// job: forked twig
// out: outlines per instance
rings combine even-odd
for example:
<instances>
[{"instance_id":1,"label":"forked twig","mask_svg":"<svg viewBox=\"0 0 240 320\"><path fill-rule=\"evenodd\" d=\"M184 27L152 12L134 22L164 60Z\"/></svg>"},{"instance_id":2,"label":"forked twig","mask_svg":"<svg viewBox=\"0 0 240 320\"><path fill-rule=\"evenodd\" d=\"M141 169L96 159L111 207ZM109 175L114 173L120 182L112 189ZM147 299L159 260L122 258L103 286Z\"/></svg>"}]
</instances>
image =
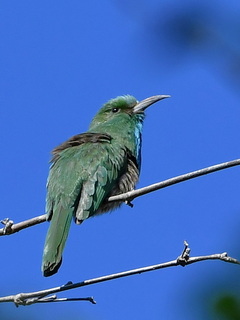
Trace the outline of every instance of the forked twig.
<instances>
[{"instance_id":1,"label":"forked twig","mask_svg":"<svg viewBox=\"0 0 240 320\"><path fill-rule=\"evenodd\" d=\"M158 264L140 268L117 273L105 276L95 278L76 283L69 282L65 285L58 287L43 290L35 292L26 293L22 293L10 296L0 297L0 303L7 302L13 302L16 306L23 305L25 306L36 303L51 302L76 301L89 301L92 303L96 303L92 297L84 298L59 298L55 295L47 297L47 296L55 293L73 289L102 282L109 281L115 279L138 274L155 270L176 266L185 266L194 263L207 260L219 260L224 261L229 263L240 264L240 261L234 258L228 256L226 252L222 253L203 256L189 257L190 249L187 242L185 240L184 245L184 249L180 256L176 259L168 262Z\"/></svg>"}]
</instances>

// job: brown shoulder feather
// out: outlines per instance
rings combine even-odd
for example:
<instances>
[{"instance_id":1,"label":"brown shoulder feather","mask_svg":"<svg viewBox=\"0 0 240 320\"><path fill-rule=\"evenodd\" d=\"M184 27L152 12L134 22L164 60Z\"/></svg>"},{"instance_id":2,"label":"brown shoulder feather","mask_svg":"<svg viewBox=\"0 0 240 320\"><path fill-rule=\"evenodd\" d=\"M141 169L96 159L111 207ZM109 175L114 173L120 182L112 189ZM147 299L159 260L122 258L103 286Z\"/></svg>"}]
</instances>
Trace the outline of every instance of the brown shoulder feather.
<instances>
[{"instance_id":1,"label":"brown shoulder feather","mask_svg":"<svg viewBox=\"0 0 240 320\"><path fill-rule=\"evenodd\" d=\"M101 133L83 133L81 134L75 135L52 150L52 154L53 156L51 160L51 162L55 162L59 157L60 152L68 148L74 147L86 143L91 143L106 142L110 142L112 138L110 135Z\"/></svg>"}]
</instances>

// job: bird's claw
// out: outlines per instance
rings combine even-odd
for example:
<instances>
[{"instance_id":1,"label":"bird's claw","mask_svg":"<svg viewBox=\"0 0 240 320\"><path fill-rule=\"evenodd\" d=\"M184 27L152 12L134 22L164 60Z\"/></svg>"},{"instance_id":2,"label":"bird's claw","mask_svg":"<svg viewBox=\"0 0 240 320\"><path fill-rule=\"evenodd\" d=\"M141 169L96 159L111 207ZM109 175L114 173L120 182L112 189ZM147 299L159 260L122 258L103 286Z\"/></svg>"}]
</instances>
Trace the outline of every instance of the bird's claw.
<instances>
[{"instance_id":1,"label":"bird's claw","mask_svg":"<svg viewBox=\"0 0 240 320\"><path fill-rule=\"evenodd\" d=\"M130 200L125 200L127 201L124 201L126 205L130 206L132 209L134 205L133 204Z\"/></svg>"}]
</instances>

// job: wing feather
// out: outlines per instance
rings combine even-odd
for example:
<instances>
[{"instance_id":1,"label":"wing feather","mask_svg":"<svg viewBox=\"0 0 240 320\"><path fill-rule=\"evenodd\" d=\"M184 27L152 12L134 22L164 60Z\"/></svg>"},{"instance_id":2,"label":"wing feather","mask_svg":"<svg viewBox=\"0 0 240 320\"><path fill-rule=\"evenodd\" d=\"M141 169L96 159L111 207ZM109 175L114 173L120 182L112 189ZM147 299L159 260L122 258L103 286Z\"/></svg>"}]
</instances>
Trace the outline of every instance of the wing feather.
<instances>
[{"instance_id":1,"label":"wing feather","mask_svg":"<svg viewBox=\"0 0 240 320\"><path fill-rule=\"evenodd\" d=\"M65 207L73 208L73 214L76 218L76 222L80 223L91 216L95 215L103 202L109 194L116 183L126 168L127 164L127 154L125 150L121 149L119 145L113 144L110 136L97 134L95 136L91 132L91 135L84 134L71 139L64 146L60 145L55 151L47 185L48 190L46 211L50 220L53 212L55 203L58 203L60 199Z\"/></svg>"}]
</instances>

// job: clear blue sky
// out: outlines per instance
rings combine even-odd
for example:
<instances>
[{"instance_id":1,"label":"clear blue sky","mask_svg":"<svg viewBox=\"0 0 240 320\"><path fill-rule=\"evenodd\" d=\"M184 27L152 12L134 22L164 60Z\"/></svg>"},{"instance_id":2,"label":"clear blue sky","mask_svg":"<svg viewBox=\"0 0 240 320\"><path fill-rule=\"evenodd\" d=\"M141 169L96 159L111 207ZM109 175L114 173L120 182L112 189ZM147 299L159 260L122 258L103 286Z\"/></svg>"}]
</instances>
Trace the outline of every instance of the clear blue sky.
<instances>
[{"instance_id":1,"label":"clear blue sky","mask_svg":"<svg viewBox=\"0 0 240 320\"><path fill-rule=\"evenodd\" d=\"M173 97L148 108L144 128L140 187L211 165L239 158L239 122L240 118L239 95L240 70L239 25L240 5L238 1L202 1L201 5L196 1L146 1L60 1L55 2L43 1L2 1L0 5L1 47L0 52L1 69L0 76L1 175L0 179L1 219L8 217L18 222L44 213L47 176L51 149L74 134L84 132L100 106L109 99L122 94L132 94L139 100L155 94L169 94ZM227 170L179 184L137 199L132 209L126 206L112 213L86 221L82 226L72 225L64 256L63 264L58 274L50 278L43 278L40 271L42 249L48 224L44 223L13 235L1 238L1 296L22 292L34 291L83 280L175 259L181 253L184 239L188 240L194 255L226 252L240 259L239 232L240 221L239 182L239 167ZM173 268L130 277L67 292L59 296L76 297L95 296L96 306L86 302L51 303L17 308L12 304L0 305L0 319L47 319L92 319L116 320L125 319L206 319L211 316L208 309L223 286L239 292L239 267L219 262L205 262L183 268Z\"/></svg>"}]
</instances>

